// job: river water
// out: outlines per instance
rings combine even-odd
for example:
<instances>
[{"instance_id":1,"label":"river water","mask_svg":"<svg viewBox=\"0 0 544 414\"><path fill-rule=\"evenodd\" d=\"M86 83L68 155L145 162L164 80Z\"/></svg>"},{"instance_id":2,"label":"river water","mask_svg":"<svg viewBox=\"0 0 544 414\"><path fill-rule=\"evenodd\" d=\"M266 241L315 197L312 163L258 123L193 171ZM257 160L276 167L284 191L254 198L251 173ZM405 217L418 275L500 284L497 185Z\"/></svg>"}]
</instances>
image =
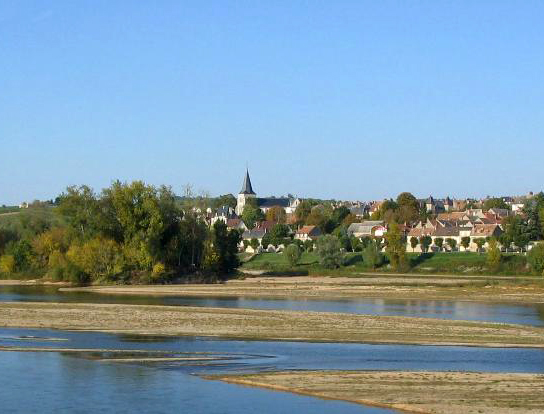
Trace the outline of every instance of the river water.
<instances>
[{"instance_id":1,"label":"river water","mask_svg":"<svg viewBox=\"0 0 544 414\"><path fill-rule=\"evenodd\" d=\"M239 386L201 379L197 374L232 372L238 373L275 370L401 370L511 372L544 373L544 349L531 349L390 345L309 343L272 341L239 341L192 337L167 337L57 331L44 329L16 329L0 328L0 346L31 347L70 349L164 351L169 356L206 356L214 359L209 361L177 361L116 363L109 361L109 352L0 352L0 413L132 413L136 412L169 413L173 412L226 414L255 413L356 413L379 414L394 412L389 410ZM51 301L150 304L323 311L461 319L544 325L541 305L513 305L450 301L364 299L339 301L254 299L242 297L214 298L116 296L85 293L60 293L53 287L0 287L0 301Z\"/></svg>"},{"instance_id":2,"label":"river water","mask_svg":"<svg viewBox=\"0 0 544 414\"><path fill-rule=\"evenodd\" d=\"M31 286L0 286L0 301L37 301L138 304L156 305L192 306L286 310L351 313L360 314L423 317L445 319L483 321L540 326L544 326L544 304L514 304L442 300L396 299L367 298L343 300L283 299L269 299L245 297L198 297L107 295L88 292L59 292L56 287Z\"/></svg>"}]
</instances>

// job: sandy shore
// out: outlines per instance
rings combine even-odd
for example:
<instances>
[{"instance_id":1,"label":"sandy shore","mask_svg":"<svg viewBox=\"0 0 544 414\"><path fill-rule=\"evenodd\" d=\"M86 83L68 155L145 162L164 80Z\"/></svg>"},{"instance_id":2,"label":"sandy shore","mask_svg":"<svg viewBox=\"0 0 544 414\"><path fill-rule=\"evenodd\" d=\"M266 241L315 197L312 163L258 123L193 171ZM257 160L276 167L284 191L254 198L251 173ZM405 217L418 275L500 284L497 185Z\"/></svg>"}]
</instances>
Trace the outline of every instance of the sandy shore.
<instances>
[{"instance_id":1,"label":"sandy shore","mask_svg":"<svg viewBox=\"0 0 544 414\"><path fill-rule=\"evenodd\" d=\"M243 375L208 376L204 378L221 380L226 382L290 392L330 399L343 400L368 405L393 408L401 411L414 413L453 414L534 414L544 412L544 375L530 374L478 373L454 372L398 372L376 371L292 371L289 372L266 373Z\"/></svg>"},{"instance_id":2,"label":"sandy shore","mask_svg":"<svg viewBox=\"0 0 544 414\"><path fill-rule=\"evenodd\" d=\"M161 306L104 304L0 302L0 327L50 328L66 330L86 330L110 332L167 335L207 336L246 339L369 343L478 346L495 347L544 347L544 328L491 323L388 316L376 316L318 312L305 312Z\"/></svg>"},{"instance_id":3,"label":"sandy shore","mask_svg":"<svg viewBox=\"0 0 544 414\"><path fill-rule=\"evenodd\" d=\"M195 296L222 297L235 296L281 298L336 299L375 298L400 299L463 300L467 301L544 303L544 287L532 284L524 285L503 284L484 286L470 286L457 286L466 282L464 278L440 278L441 282L456 283L456 286L444 285L433 285L433 280L409 277L410 283L417 281L422 286L402 285L406 278L376 277L369 278L327 277L257 277L244 280L233 280L223 284L206 285L202 284L172 285L97 286L78 288L61 288L60 291L72 291L111 294L173 296Z\"/></svg>"},{"instance_id":4,"label":"sandy shore","mask_svg":"<svg viewBox=\"0 0 544 414\"><path fill-rule=\"evenodd\" d=\"M29 280L21 279L22 280L16 279L9 279L1 280L0 278L0 286L39 286L43 285L48 286L53 286L66 287L72 285L68 282L54 282L42 279L27 279Z\"/></svg>"}]
</instances>

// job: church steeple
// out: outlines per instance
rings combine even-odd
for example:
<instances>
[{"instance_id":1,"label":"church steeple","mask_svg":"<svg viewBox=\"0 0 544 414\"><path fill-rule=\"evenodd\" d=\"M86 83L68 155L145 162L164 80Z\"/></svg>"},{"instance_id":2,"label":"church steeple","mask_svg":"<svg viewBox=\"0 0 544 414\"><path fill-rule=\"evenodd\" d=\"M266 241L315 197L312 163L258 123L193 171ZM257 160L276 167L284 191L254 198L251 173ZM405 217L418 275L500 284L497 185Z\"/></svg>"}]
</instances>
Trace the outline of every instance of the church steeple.
<instances>
[{"instance_id":1,"label":"church steeple","mask_svg":"<svg viewBox=\"0 0 544 414\"><path fill-rule=\"evenodd\" d=\"M246 174L243 183L242 188L239 194L248 194L255 195L255 192L253 191L251 182L248 170L246 168Z\"/></svg>"}]
</instances>

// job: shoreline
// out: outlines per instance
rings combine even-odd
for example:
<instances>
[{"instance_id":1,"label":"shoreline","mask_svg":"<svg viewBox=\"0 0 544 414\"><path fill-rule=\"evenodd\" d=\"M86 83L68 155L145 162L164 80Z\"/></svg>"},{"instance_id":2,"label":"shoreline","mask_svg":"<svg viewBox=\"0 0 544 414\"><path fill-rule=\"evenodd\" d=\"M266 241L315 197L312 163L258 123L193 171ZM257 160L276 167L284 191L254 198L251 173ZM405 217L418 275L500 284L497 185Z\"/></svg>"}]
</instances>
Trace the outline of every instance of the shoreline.
<instances>
[{"instance_id":1,"label":"shoreline","mask_svg":"<svg viewBox=\"0 0 544 414\"><path fill-rule=\"evenodd\" d=\"M358 371L313 371L285 371L250 374L206 375L202 378L234 384L292 393L320 398L345 401L365 405L392 409L408 413L431 414L457 414L480 413L492 414L527 413L535 414L544 410L544 397L541 392L544 386L544 375L537 374L462 372Z\"/></svg>"},{"instance_id":2,"label":"shoreline","mask_svg":"<svg viewBox=\"0 0 544 414\"><path fill-rule=\"evenodd\" d=\"M325 300L359 299L442 300L500 303L544 303L544 287L532 285L501 285L475 286L431 286L423 284L416 286L391 283L402 279L387 279L381 284L371 284L375 279L364 280L352 278L306 277L260 277L241 280L232 280L222 284L187 284L165 285L121 285L78 287L60 287L60 292L90 292L99 294L130 295L207 297L230 297L241 296L259 298L269 298L286 299L291 298Z\"/></svg>"},{"instance_id":3,"label":"shoreline","mask_svg":"<svg viewBox=\"0 0 544 414\"><path fill-rule=\"evenodd\" d=\"M228 308L208 308L153 305L96 304L41 302L0 302L0 326L8 328L42 328L66 330L175 336L201 336L240 340L351 343L406 345L496 347L544 348L544 328L506 324L392 316L383 316L301 311L280 311Z\"/></svg>"}]
</instances>

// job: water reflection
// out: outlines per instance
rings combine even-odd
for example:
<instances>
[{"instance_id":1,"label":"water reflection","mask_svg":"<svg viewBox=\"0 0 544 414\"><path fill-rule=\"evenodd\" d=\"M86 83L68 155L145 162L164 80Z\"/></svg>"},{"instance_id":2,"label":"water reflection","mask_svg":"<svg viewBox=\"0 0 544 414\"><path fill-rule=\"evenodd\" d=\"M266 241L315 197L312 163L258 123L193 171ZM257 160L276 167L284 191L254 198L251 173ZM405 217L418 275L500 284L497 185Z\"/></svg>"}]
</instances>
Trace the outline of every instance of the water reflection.
<instances>
[{"instance_id":1,"label":"water reflection","mask_svg":"<svg viewBox=\"0 0 544 414\"><path fill-rule=\"evenodd\" d=\"M509 304L444 300L386 299L374 298L346 300L279 299L268 299L244 297L174 297L109 295L75 292L60 292L54 287L30 286L1 286L0 291L0 301L40 301L99 303L118 303L152 305L193 306L279 310L291 310L401 316L423 317L447 319L485 321L540 326L544 326L544 304Z\"/></svg>"}]
</instances>

